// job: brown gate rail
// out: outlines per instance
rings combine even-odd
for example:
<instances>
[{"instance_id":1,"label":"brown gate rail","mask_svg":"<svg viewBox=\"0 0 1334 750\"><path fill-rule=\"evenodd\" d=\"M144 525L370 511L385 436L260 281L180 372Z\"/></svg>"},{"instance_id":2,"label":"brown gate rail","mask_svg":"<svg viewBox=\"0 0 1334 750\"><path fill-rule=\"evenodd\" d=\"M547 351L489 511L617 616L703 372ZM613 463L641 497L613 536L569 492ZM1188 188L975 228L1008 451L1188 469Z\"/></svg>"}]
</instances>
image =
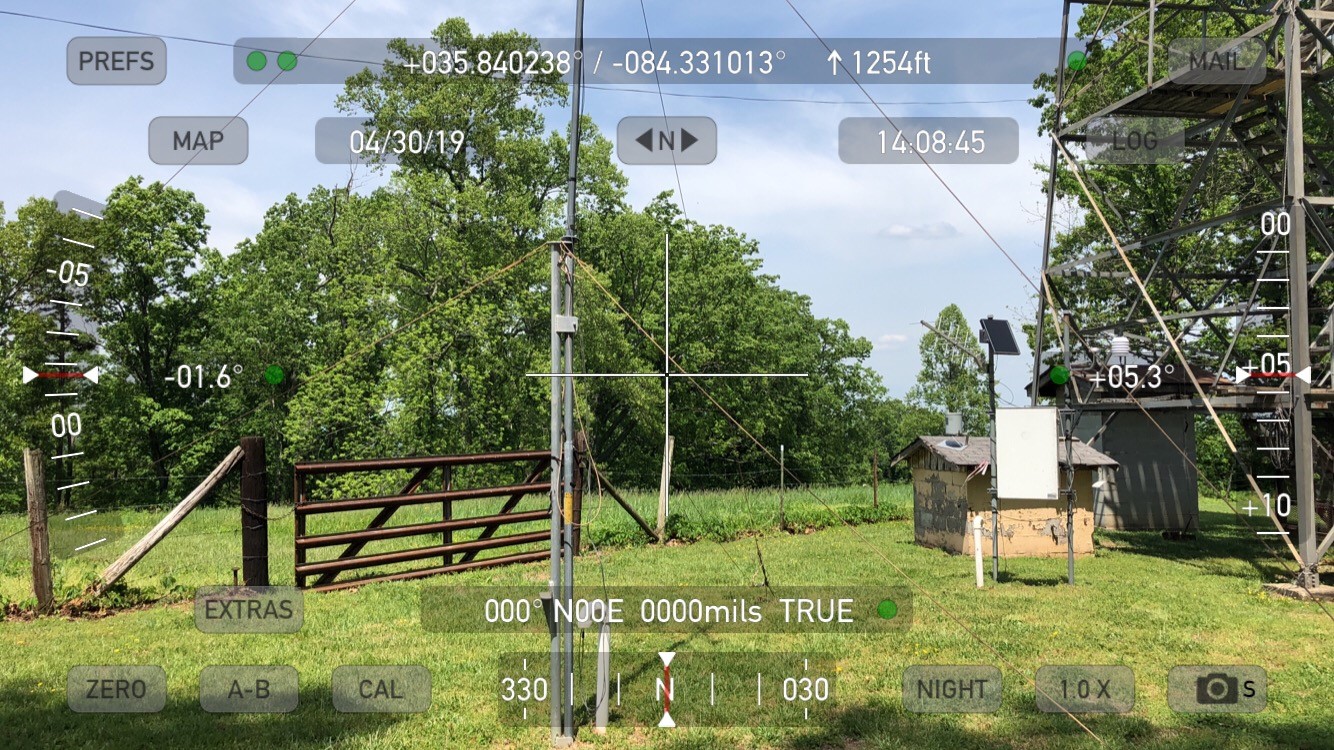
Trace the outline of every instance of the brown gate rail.
<instances>
[{"instance_id":1,"label":"brown gate rail","mask_svg":"<svg viewBox=\"0 0 1334 750\"><path fill-rule=\"evenodd\" d=\"M324 591L353 587L371 582L412 579L446 573L549 558L549 529L496 536L501 527L550 519L549 480L543 478L552 463L549 451L522 451L516 452L304 463L295 465L295 579L298 587ZM308 492L309 479L313 476L415 470L410 480L397 495L312 501ZM463 466L505 463L530 464L526 476L518 484L454 489L454 471ZM365 528L308 535L307 520L312 516L373 509L379 511ZM440 503L442 520L393 526L385 525L401 507ZM338 580L340 573L378 566L399 564L438 557L442 564L424 568ZM360 554L369 544L391 539L431 535L435 544L415 548ZM455 502L483 500L491 498L506 498L496 512L458 517L455 513ZM337 557L313 561L307 559L309 550L343 546ZM527 547L540 542L544 548L479 558L478 553L510 547ZM437 469L442 473L439 491L420 491ZM541 507L519 510L524 497L541 496ZM454 542L454 531L480 529L475 538ZM574 495L576 518L579 514L580 493ZM307 578L316 576L317 580L308 587Z\"/></svg>"}]
</instances>

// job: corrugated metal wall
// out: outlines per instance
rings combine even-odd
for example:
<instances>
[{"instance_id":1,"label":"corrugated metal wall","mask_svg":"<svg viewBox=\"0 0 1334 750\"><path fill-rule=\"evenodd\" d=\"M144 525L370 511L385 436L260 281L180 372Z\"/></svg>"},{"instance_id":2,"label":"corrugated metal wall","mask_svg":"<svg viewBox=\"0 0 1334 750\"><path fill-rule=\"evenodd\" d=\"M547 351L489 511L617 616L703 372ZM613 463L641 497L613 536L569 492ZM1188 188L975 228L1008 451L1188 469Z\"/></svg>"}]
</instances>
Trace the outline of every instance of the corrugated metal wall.
<instances>
[{"instance_id":1,"label":"corrugated metal wall","mask_svg":"<svg viewBox=\"0 0 1334 750\"><path fill-rule=\"evenodd\" d=\"M1185 412L1159 412L1154 415L1161 432L1142 412L1118 412L1105 430L1094 446L1119 462L1120 466L1095 497L1095 521L1099 528L1135 530L1198 530L1198 476L1191 464L1195 459L1196 451L1193 413ZM1102 424L1099 415L1086 415L1079 427L1079 437L1088 440ZM1177 445L1189 456L1189 462L1181 453Z\"/></svg>"}]
</instances>

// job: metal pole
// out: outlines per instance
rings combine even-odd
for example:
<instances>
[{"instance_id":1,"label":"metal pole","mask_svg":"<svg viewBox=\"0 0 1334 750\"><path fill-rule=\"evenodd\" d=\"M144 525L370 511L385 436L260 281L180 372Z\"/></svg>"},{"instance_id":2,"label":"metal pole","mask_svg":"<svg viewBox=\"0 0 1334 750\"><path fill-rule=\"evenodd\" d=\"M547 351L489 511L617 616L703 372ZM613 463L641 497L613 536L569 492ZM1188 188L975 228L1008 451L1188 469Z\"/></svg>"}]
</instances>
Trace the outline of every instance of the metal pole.
<instances>
[{"instance_id":1,"label":"metal pole","mask_svg":"<svg viewBox=\"0 0 1334 750\"><path fill-rule=\"evenodd\" d=\"M1289 6L1285 34L1286 58L1285 63L1287 126L1286 156L1288 180L1286 199L1291 221L1288 251L1289 303L1289 338L1292 372L1301 372L1310 365L1306 219L1303 111L1303 83L1301 77L1301 28L1297 15L1298 3L1294 0ZM1299 378L1290 378L1292 397L1291 447L1293 459L1294 497L1298 510L1298 548L1303 567L1295 583L1303 588L1319 586L1313 469L1311 412L1307 398L1311 386Z\"/></svg>"},{"instance_id":2,"label":"metal pole","mask_svg":"<svg viewBox=\"0 0 1334 750\"><path fill-rule=\"evenodd\" d=\"M785 445L780 444L780 487L779 512L780 528L785 528L785 449Z\"/></svg>"},{"instance_id":3,"label":"metal pole","mask_svg":"<svg viewBox=\"0 0 1334 750\"><path fill-rule=\"evenodd\" d=\"M1068 583L1073 586L1075 582L1074 521L1074 510L1077 497L1075 485L1076 473L1073 461L1073 440L1077 426L1078 412L1070 411L1070 405L1076 401L1071 396L1074 387L1072 378L1066 383L1066 408L1062 412L1062 426L1066 443L1067 459L1066 465L1067 539ZM1069 311L1063 311L1060 317L1062 324L1062 348L1065 365L1070 367L1069 335L1073 322Z\"/></svg>"},{"instance_id":4,"label":"metal pole","mask_svg":"<svg viewBox=\"0 0 1334 750\"><path fill-rule=\"evenodd\" d=\"M1151 88L1154 81L1154 60L1155 44L1157 0L1149 0L1148 55L1148 61L1147 69L1146 86Z\"/></svg>"},{"instance_id":5,"label":"metal pole","mask_svg":"<svg viewBox=\"0 0 1334 750\"><path fill-rule=\"evenodd\" d=\"M571 94L571 125L569 135L569 160L567 178L566 229L562 243L553 250L552 283L552 307L553 325L552 372L561 372L565 377L553 379L552 403L553 497L553 545L552 549L553 611L560 612L559 601L567 615L572 614L573 576L573 550L568 546L572 536L573 432L573 328L567 325L557 332L556 315L563 315L569 320L573 315L574 248L577 240L576 216L582 82L584 0L576 2L575 34ZM552 680L549 689L552 700L553 747L566 747L574 742L572 679L573 675L573 624L568 616L563 619L558 617L552 643Z\"/></svg>"},{"instance_id":6,"label":"metal pole","mask_svg":"<svg viewBox=\"0 0 1334 750\"><path fill-rule=\"evenodd\" d=\"M995 389L994 349L988 341L987 373L988 379L990 454L990 472L991 479L989 491L992 515L992 572L993 582L998 582L999 531L997 463L996 428L996 417L997 413Z\"/></svg>"},{"instance_id":7,"label":"metal pole","mask_svg":"<svg viewBox=\"0 0 1334 750\"><path fill-rule=\"evenodd\" d=\"M569 694L565 696L564 709L564 726L568 737L574 738L572 678L573 672L573 631L576 624L571 620L574 581L573 516L574 458L574 410L575 406L573 388L573 334L567 332L564 336L564 402L563 406L564 428L563 487L564 513L564 530L562 548L564 563L562 596L567 616L564 625L564 673ZM565 258L564 301L565 316L573 316L573 295L574 258L568 253Z\"/></svg>"},{"instance_id":8,"label":"metal pole","mask_svg":"<svg viewBox=\"0 0 1334 750\"><path fill-rule=\"evenodd\" d=\"M1058 161L1058 148L1054 139L1051 144L1049 162L1049 176L1047 188L1047 212L1044 230L1042 270L1039 280L1038 305L1035 330L1034 360L1030 402L1033 407L1038 405L1037 379L1042 367L1041 359L1044 343L1044 318L1046 310L1047 268L1049 264L1053 235L1053 223ZM1062 27L1059 45L1059 55L1053 129L1054 134L1059 136L1065 87L1065 78L1070 1L1065 0L1063 7Z\"/></svg>"},{"instance_id":9,"label":"metal pole","mask_svg":"<svg viewBox=\"0 0 1334 750\"><path fill-rule=\"evenodd\" d=\"M550 594L552 603L550 632L551 636L550 649L551 658L549 688L550 704L551 736L553 746L557 746L564 735L561 710L564 681L562 674L560 630L555 605L560 594L561 580L560 552L561 548L561 408L562 384L559 378L550 378L550 444L551 460L550 479L551 483L550 578ZM557 328L557 316L561 311L560 245L552 243L551 248L551 268L550 279L551 301L551 372L558 372L561 365L561 338Z\"/></svg>"}]
</instances>

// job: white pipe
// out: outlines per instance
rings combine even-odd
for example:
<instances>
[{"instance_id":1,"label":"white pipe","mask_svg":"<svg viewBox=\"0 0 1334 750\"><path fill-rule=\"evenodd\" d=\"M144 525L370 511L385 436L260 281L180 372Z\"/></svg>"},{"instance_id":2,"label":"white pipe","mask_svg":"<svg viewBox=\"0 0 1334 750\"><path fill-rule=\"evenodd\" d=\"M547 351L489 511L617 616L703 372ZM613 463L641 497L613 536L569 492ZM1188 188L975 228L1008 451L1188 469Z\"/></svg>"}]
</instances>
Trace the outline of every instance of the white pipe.
<instances>
[{"instance_id":1,"label":"white pipe","mask_svg":"<svg viewBox=\"0 0 1334 750\"><path fill-rule=\"evenodd\" d=\"M600 624L598 642L595 721L593 731L597 735L605 735L607 730L610 694L609 686L610 658L610 625L605 617Z\"/></svg>"},{"instance_id":2,"label":"white pipe","mask_svg":"<svg viewBox=\"0 0 1334 750\"><path fill-rule=\"evenodd\" d=\"M975 557L976 569L976 584L978 588L984 588L984 563L982 541L982 536L983 518L981 514L976 514L973 520L973 533Z\"/></svg>"}]
</instances>

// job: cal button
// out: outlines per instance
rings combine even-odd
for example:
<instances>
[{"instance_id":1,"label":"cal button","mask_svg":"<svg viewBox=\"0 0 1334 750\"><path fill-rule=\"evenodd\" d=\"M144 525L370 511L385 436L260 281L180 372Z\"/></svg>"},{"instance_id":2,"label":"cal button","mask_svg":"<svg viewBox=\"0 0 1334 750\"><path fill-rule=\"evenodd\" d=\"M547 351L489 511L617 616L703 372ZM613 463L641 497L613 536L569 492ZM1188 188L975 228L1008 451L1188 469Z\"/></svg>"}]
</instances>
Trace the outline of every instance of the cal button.
<instances>
[{"instance_id":1,"label":"cal button","mask_svg":"<svg viewBox=\"0 0 1334 750\"><path fill-rule=\"evenodd\" d=\"M384 666L360 665L356 666L340 666L334 670L331 681L332 700L336 710L345 713L418 713L427 711L431 702L431 673L425 666Z\"/></svg>"},{"instance_id":2,"label":"cal button","mask_svg":"<svg viewBox=\"0 0 1334 750\"><path fill-rule=\"evenodd\" d=\"M162 83L166 78L167 58L166 44L159 37L115 36L111 37L75 37L67 44L67 78L76 85L154 85Z\"/></svg>"}]
</instances>

